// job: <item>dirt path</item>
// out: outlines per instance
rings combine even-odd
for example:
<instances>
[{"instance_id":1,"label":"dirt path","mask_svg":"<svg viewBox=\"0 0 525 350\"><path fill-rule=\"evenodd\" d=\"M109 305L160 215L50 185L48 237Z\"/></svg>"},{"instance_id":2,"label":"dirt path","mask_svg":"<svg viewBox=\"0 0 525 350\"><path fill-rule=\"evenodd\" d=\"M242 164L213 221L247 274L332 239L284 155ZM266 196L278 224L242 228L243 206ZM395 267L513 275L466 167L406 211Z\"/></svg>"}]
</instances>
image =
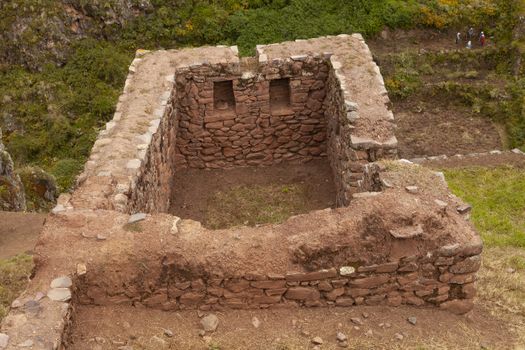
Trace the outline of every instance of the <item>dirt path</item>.
<instances>
[{"instance_id":1,"label":"dirt path","mask_svg":"<svg viewBox=\"0 0 525 350\"><path fill-rule=\"evenodd\" d=\"M362 307L305 309L245 310L234 310L216 314L220 321L217 331L203 338L198 333L201 328L196 310L172 313L128 307L79 307L72 338L71 350L98 349L116 349L120 346L128 345L130 349L287 349L313 349L312 338L321 337L323 341L321 349L339 349L336 333L341 332L347 336L349 348L354 349L502 349L513 349L517 331L509 324L492 316L479 304L468 318L453 315L439 310L409 307ZM416 317L416 324L412 325L407 321L408 317ZM261 323L257 329L253 324L253 316ZM173 332L173 338L164 334L165 328Z\"/></svg>"},{"instance_id":2,"label":"dirt path","mask_svg":"<svg viewBox=\"0 0 525 350\"><path fill-rule=\"evenodd\" d=\"M521 154L515 154L511 152L507 152L500 154L489 154L471 155L458 157L458 156L428 160L417 162L428 167L440 169L447 168L480 167L495 167L507 165L522 169L525 169L525 155Z\"/></svg>"},{"instance_id":3,"label":"dirt path","mask_svg":"<svg viewBox=\"0 0 525 350\"><path fill-rule=\"evenodd\" d=\"M21 253L32 251L42 229L47 214L31 213L24 213L6 212L0 211L0 259L6 259Z\"/></svg>"}]
</instances>

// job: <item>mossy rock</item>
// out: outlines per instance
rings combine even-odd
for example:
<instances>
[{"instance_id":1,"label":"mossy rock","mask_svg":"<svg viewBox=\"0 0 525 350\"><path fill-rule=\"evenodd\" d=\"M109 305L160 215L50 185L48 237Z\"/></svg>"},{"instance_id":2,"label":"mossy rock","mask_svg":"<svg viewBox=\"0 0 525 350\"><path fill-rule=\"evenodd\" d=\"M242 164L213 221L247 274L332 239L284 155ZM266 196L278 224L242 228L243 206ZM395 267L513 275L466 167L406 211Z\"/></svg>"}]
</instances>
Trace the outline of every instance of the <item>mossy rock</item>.
<instances>
[{"instance_id":1,"label":"mossy rock","mask_svg":"<svg viewBox=\"0 0 525 350\"><path fill-rule=\"evenodd\" d=\"M27 209L30 211L48 211L54 206L59 193L55 178L40 168L36 167L25 167L18 170L17 171L24 186L26 194Z\"/></svg>"}]
</instances>

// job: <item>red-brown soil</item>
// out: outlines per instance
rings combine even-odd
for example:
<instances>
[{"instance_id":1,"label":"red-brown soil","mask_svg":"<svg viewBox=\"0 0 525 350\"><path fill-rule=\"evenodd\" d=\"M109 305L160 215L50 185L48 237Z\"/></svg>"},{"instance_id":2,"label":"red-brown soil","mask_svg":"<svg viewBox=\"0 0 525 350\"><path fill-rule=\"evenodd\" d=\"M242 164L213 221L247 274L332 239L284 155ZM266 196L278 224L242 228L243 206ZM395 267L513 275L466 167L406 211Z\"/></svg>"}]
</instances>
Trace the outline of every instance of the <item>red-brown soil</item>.
<instances>
[{"instance_id":1,"label":"red-brown soil","mask_svg":"<svg viewBox=\"0 0 525 350\"><path fill-rule=\"evenodd\" d=\"M216 192L226 192L239 185L253 186L279 185L283 186L298 185L303 189L300 200L303 201L300 212L290 213L290 216L304 213L314 210L327 208L335 206L335 190L332 172L328 159L311 160L304 164L293 164L287 163L269 167L242 167L230 169L201 170L197 169L185 169L176 172L174 176L175 190L172 196L171 213L184 219L192 219L206 224L208 212L212 204L214 211L227 210L242 210L242 208L233 208L229 206L220 207L220 203L211 203Z\"/></svg>"},{"instance_id":2,"label":"red-brown soil","mask_svg":"<svg viewBox=\"0 0 525 350\"><path fill-rule=\"evenodd\" d=\"M0 259L6 259L21 253L31 253L36 243L43 226L46 214L30 213L4 212L0 210Z\"/></svg>"},{"instance_id":3,"label":"red-brown soil","mask_svg":"<svg viewBox=\"0 0 525 350\"><path fill-rule=\"evenodd\" d=\"M393 108L397 126L396 133L398 140L399 155L403 158L414 158L424 156L466 154L476 152L485 152L503 148L500 136L494 124L487 118L473 116L471 111L464 107L451 105L447 105L445 101L420 101L416 98L409 98L408 100L394 103Z\"/></svg>"},{"instance_id":4,"label":"red-brown soil","mask_svg":"<svg viewBox=\"0 0 525 350\"><path fill-rule=\"evenodd\" d=\"M339 349L335 334L342 331L348 338L349 349L481 349L514 349L516 331L511 324L493 317L483 306L478 305L469 317L453 315L439 310L408 307L364 307L309 309L239 310L216 313L220 321L217 331L203 338L198 333L201 328L197 311L188 311L173 313L128 307L78 307L75 324L72 331L72 345L68 348L73 350L96 349L116 349L127 344L135 349L300 349L311 349L315 346L311 342L314 337L321 337L323 341L322 349ZM253 316L261 322L259 328L255 328L252 323ZM406 319L413 316L418 319L415 325L410 324ZM154 340L154 335L166 342L164 347ZM173 331L173 337L164 336L164 329ZM350 320L359 317L363 325L357 325ZM397 333L403 335L402 341L395 338Z\"/></svg>"}]
</instances>

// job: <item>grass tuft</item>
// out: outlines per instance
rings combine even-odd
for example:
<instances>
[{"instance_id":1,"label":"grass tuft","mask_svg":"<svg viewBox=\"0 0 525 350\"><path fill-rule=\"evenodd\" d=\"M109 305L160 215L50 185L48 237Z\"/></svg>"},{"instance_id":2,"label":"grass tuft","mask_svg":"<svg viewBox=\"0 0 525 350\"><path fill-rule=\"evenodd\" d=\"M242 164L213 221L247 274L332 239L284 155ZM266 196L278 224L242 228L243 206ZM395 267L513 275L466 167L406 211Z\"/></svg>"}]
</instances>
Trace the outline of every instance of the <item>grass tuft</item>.
<instances>
[{"instance_id":1,"label":"grass tuft","mask_svg":"<svg viewBox=\"0 0 525 350\"><path fill-rule=\"evenodd\" d=\"M0 260L0 320L6 315L12 302L26 287L33 268L33 260L31 256L24 254L17 255L19 256L4 260Z\"/></svg>"}]
</instances>

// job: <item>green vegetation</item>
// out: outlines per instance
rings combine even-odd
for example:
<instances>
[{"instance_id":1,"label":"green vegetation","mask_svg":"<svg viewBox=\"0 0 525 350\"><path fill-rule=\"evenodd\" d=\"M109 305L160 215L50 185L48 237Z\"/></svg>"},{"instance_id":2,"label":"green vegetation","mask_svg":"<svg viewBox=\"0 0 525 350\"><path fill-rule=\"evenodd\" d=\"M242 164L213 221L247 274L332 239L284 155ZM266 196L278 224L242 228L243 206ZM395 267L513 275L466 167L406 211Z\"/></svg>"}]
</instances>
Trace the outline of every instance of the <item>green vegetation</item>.
<instances>
[{"instance_id":1,"label":"green vegetation","mask_svg":"<svg viewBox=\"0 0 525 350\"><path fill-rule=\"evenodd\" d=\"M292 216L306 211L305 206L307 194L306 187L299 185L291 185L285 186L272 184L268 185L236 186L229 190L216 192L208 203L205 225L213 229L220 229L246 225L254 226L254 225L270 223L279 223Z\"/></svg>"},{"instance_id":2,"label":"green vegetation","mask_svg":"<svg viewBox=\"0 0 525 350\"><path fill-rule=\"evenodd\" d=\"M33 262L32 257L24 254L22 254L13 258L5 260L0 260L0 320L7 314L8 309L12 302L25 288L27 284L33 268Z\"/></svg>"},{"instance_id":3,"label":"green vegetation","mask_svg":"<svg viewBox=\"0 0 525 350\"><path fill-rule=\"evenodd\" d=\"M525 174L522 169L510 167L490 168L483 168L452 169L445 170L447 180L453 192L473 206L472 219L475 225L481 234L485 243L490 246L504 246L525 247L525 217L524 213L525 203Z\"/></svg>"}]
</instances>

